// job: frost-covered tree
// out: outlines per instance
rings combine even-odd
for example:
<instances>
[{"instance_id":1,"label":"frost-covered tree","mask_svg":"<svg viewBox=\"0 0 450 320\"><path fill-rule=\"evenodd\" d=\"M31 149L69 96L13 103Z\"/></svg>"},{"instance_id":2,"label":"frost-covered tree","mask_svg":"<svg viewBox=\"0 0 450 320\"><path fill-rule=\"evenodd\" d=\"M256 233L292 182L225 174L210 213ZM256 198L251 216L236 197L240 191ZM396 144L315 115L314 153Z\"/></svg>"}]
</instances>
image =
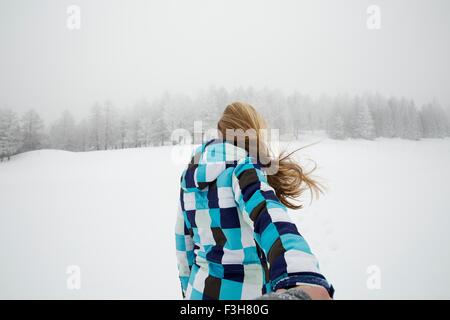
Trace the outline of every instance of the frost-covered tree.
<instances>
[{"instance_id":1,"label":"frost-covered tree","mask_svg":"<svg viewBox=\"0 0 450 320\"><path fill-rule=\"evenodd\" d=\"M155 104L153 108L153 114L152 112L153 120L153 124L151 132L151 139L153 144L156 145L164 145L164 141L169 138L169 134L165 120L164 113L164 105L159 104Z\"/></svg>"},{"instance_id":2,"label":"frost-covered tree","mask_svg":"<svg viewBox=\"0 0 450 320\"><path fill-rule=\"evenodd\" d=\"M117 111L113 105L111 101L105 101L103 108L103 116L102 120L103 120L102 126L103 132L103 138L104 150L107 150L111 148L115 148L118 136L117 125Z\"/></svg>"},{"instance_id":3,"label":"frost-covered tree","mask_svg":"<svg viewBox=\"0 0 450 320\"><path fill-rule=\"evenodd\" d=\"M182 119L187 119L192 122L195 120L202 120L203 129L215 128L218 120L226 105L230 103L228 92L222 87L218 88L214 87L210 87L208 90L200 92L195 99L191 99L185 96L183 97L179 97L177 102L178 106L175 110L177 110ZM188 109L181 107L181 105L185 105L190 106L190 109L194 112L196 119L190 118ZM193 130L193 123L190 122L188 130Z\"/></svg>"},{"instance_id":4,"label":"frost-covered tree","mask_svg":"<svg viewBox=\"0 0 450 320\"><path fill-rule=\"evenodd\" d=\"M99 103L95 103L91 109L91 112L89 122L90 141L89 143L90 149L99 150L102 148L104 135L104 131L103 124L104 126L103 115L103 111Z\"/></svg>"},{"instance_id":5,"label":"frost-covered tree","mask_svg":"<svg viewBox=\"0 0 450 320\"><path fill-rule=\"evenodd\" d=\"M419 113L414 105L414 101L409 101L404 107L404 113L402 117L404 124L403 133L401 137L405 139L418 140L423 137L423 128L421 119Z\"/></svg>"},{"instance_id":6,"label":"frost-covered tree","mask_svg":"<svg viewBox=\"0 0 450 320\"><path fill-rule=\"evenodd\" d=\"M40 149L43 145L44 137L44 123L42 119L37 112L33 110L30 110L22 116L21 122L22 142L21 152L22 152Z\"/></svg>"},{"instance_id":7,"label":"frost-covered tree","mask_svg":"<svg viewBox=\"0 0 450 320\"><path fill-rule=\"evenodd\" d=\"M320 130L326 130L330 113L334 110L333 99L327 95L323 94L318 97L318 99L314 101L308 96L309 100L311 101L314 108L312 109L316 112L314 125L315 129Z\"/></svg>"},{"instance_id":8,"label":"frost-covered tree","mask_svg":"<svg viewBox=\"0 0 450 320\"><path fill-rule=\"evenodd\" d=\"M287 114L285 114L286 122L296 139L298 139L302 130L311 130L313 125L312 120L311 111L313 108L313 101L310 96L301 94L296 92L291 95L287 97L286 102L287 110ZM321 103L325 101L322 99Z\"/></svg>"},{"instance_id":9,"label":"frost-covered tree","mask_svg":"<svg viewBox=\"0 0 450 320\"><path fill-rule=\"evenodd\" d=\"M119 118L118 123L118 144L119 148L123 149L127 147L128 143L128 142L129 121L126 115L122 112Z\"/></svg>"},{"instance_id":10,"label":"frost-covered tree","mask_svg":"<svg viewBox=\"0 0 450 320\"><path fill-rule=\"evenodd\" d=\"M277 129L279 130L281 134L287 133L286 129L288 122L289 124L288 117L289 111L286 104L286 100L283 94L280 90L272 90L265 88L259 92L258 95L259 104L254 108L261 109L260 112L265 116L267 121L270 128Z\"/></svg>"},{"instance_id":11,"label":"frost-covered tree","mask_svg":"<svg viewBox=\"0 0 450 320\"><path fill-rule=\"evenodd\" d=\"M423 106L420 113L421 118L423 127L424 137L429 138L441 138L446 137L450 135L450 125L448 117L446 113L439 105L436 101L434 101Z\"/></svg>"},{"instance_id":12,"label":"frost-covered tree","mask_svg":"<svg viewBox=\"0 0 450 320\"><path fill-rule=\"evenodd\" d=\"M289 96L286 101L288 111L289 115L291 129L294 136L297 140L299 138L301 127L302 114L301 113L301 95L297 92L295 92L295 93Z\"/></svg>"},{"instance_id":13,"label":"frost-covered tree","mask_svg":"<svg viewBox=\"0 0 450 320\"><path fill-rule=\"evenodd\" d=\"M0 161L2 161L5 157L9 160L11 156L17 153L20 148L21 144L21 139L20 124L17 116L12 110L6 109L4 110L0 109Z\"/></svg>"},{"instance_id":14,"label":"frost-covered tree","mask_svg":"<svg viewBox=\"0 0 450 320\"><path fill-rule=\"evenodd\" d=\"M357 106L356 113L354 120L353 135L355 138L360 138L364 139L371 140L375 138L375 130L372 116L368 107L367 104L362 104Z\"/></svg>"},{"instance_id":15,"label":"frost-covered tree","mask_svg":"<svg viewBox=\"0 0 450 320\"><path fill-rule=\"evenodd\" d=\"M391 138L395 136L394 127L394 122L392 110L388 100L379 95L375 98L377 106L376 109L376 116L374 116L374 123L376 130L376 135L382 137Z\"/></svg>"},{"instance_id":16,"label":"frost-covered tree","mask_svg":"<svg viewBox=\"0 0 450 320\"><path fill-rule=\"evenodd\" d=\"M78 124L76 127L75 132L76 149L79 151L86 151L90 149L91 148L90 141L90 130L89 121L85 119L82 119Z\"/></svg>"},{"instance_id":17,"label":"frost-covered tree","mask_svg":"<svg viewBox=\"0 0 450 320\"><path fill-rule=\"evenodd\" d=\"M327 132L330 137L334 139L344 139L347 137L345 127L345 122L340 110L336 108L332 114L331 114L329 119L327 128Z\"/></svg>"},{"instance_id":18,"label":"frost-covered tree","mask_svg":"<svg viewBox=\"0 0 450 320\"><path fill-rule=\"evenodd\" d=\"M329 107L332 108L332 112L338 110L341 115L344 122L344 126L347 139L348 138L352 137L353 133L354 124L354 120L356 112L355 104L347 93L343 95L339 95L334 98ZM331 113L329 117L332 117Z\"/></svg>"},{"instance_id":19,"label":"frost-covered tree","mask_svg":"<svg viewBox=\"0 0 450 320\"><path fill-rule=\"evenodd\" d=\"M152 117L153 117L151 105L146 99L142 99L136 102L128 119L122 119L127 122L128 132L126 141L129 141L129 145L133 147L142 147L147 146L151 144L151 135L152 129L154 125ZM123 126L125 124L122 122Z\"/></svg>"},{"instance_id":20,"label":"frost-covered tree","mask_svg":"<svg viewBox=\"0 0 450 320\"><path fill-rule=\"evenodd\" d=\"M408 128L409 124L407 120L411 102L404 98L399 99L394 97L389 99L388 104L390 108L391 112L392 120L393 133L392 137L397 137L404 138L409 135L408 133L409 129Z\"/></svg>"},{"instance_id":21,"label":"frost-covered tree","mask_svg":"<svg viewBox=\"0 0 450 320\"><path fill-rule=\"evenodd\" d=\"M390 135L389 130L391 126L392 121L390 111L388 108L387 101L385 98L378 93L374 94L365 94L363 97L363 103L366 103L369 108L371 114L373 119L375 133L375 137L385 137Z\"/></svg>"},{"instance_id":22,"label":"frost-covered tree","mask_svg":"<svg viewBox=\"0 0 450 320\"><path fill-rule=\"evenodd\" d=\"M131 147L139 147L143 145L144 137L144 132L142 120L141 112L138 108L134 108L129 121L128 135L129 139L128 139Z\"/></svg>"},{"instance_id":23,"label":"frost-covered tree","mask_svg":"<svg viewBox=\"0 0 450 320\"><path fill-rule=\"evenodd\" d=\"M71 113L67 110L64 110L59 119L51 126L50 131L50 144L52 148L60 149L64 150L73 151L77 150L76 133L76 126L75 121Z\"/></svg>"}]
</instances>

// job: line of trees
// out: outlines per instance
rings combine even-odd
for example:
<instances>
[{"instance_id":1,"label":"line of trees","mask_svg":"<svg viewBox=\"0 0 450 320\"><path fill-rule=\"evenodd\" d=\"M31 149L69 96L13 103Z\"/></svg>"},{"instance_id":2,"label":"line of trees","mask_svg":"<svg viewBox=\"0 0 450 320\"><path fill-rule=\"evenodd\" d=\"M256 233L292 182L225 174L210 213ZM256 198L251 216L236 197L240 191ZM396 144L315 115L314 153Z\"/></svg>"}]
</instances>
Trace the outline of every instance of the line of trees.
<instances>
[{"instance_id":1,"label":"line of trees","mask_svg":"<svg viewBox=\"0 0 450 320\"><path fill-rule=\"evenodd\" d=\"M0 159L2 162L5 157L8 159L13 155L20 152L39 149L43 147L44 131L44 123L40 116L33 110L31 110L25 113L20 120L14 111L7 109L0 109Z\"/></svg>"},{"instance_id":2,"label":"line of trees","mask_svg":"<svg viewBox=\"0 0 450 320\"><path fill-rule=\"evenodd\" d=\"M444 109L435 101L423 105L420 109L415 106L414 101L403 98L400 99L395 97L386 98L378 94L350 98L347 96L341 96L336 98L328 120L326 129L330 137L337 139L356 138L368 139L371 140L378 137L395 138L400 138L414 140L418 140L422 138L442 138L450 136L449 111Z\"/></svg>"},{"instance_id":3,"label":"line of trees","mask_svg":"<svg viewBox=\"0 0 450 320\"><path fill-rule=\"evenodd\" d=\"M272 128L278 128L281 134L287 134L297 139L305 131L313 132L321 129L334 139L358 138L371 140L378 137L397 138L416 140L423 138L441 138L450 136L449 110L441 107L435 100L418 108L411 99L391 97L387 98L379 94L367 94L360 96L340 95L333 97L323 95L314 99L307 95L296 92L285 96L280 90L245 88L238 88L229 92L224 88L213 87L192 97L187 95L165 93L160 97L151 101L143 99L138 101L130 108L119 108L110 101L94 104L88 116L77 121L69 111L64 111L56 121L47 126L37 112L30 110L20 117L12 110L0 109L0 160L18 153L45 148L51 148L72 151L102 150L135 147L157 146L169 143L171 132L179 127L193 131L194 120L202 120L204 129L216 127L216 123L224 107L231 101L239 100L251 103L265 116Z\"/></svg>"}]
</instances>

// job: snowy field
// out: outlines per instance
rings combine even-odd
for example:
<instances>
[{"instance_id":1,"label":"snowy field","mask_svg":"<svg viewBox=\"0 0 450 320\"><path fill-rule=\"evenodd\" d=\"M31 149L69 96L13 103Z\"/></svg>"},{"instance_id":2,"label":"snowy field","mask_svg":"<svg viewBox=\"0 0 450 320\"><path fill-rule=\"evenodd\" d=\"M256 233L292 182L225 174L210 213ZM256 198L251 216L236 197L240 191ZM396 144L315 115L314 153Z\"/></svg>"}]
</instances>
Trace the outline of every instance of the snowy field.
<instances>
[{"instance_id":1,"label":"snowy field","mask_svg":"<svg viewBox=\"0 0 450 320\"><path fill-rule=\"evenodd\" d=\"M152 148L76 153L50 150L34 151L17 156L9 162L0 163L0 298L59 298L63 299L98 298L179 299L180 295L174 251L173 228L178 196L178 182L182 167L171 162L171 147ZM326 195L303 210L292 214L301 232L308 240L321 263L322 270L336 288L336 299L450 298L450 196L448 184L450 180L450 140L424 140L417 142L391 139L372 141L340 141L326 140L301 152L299 159L315 159L319 166L318 173L329 187ZM81 267L81 290L68 290L66 269L70 264ZM380 289L366 286L371 266L380 271ZM303 144L291 143L290 148Z\"/></svg>"}]
</instances>

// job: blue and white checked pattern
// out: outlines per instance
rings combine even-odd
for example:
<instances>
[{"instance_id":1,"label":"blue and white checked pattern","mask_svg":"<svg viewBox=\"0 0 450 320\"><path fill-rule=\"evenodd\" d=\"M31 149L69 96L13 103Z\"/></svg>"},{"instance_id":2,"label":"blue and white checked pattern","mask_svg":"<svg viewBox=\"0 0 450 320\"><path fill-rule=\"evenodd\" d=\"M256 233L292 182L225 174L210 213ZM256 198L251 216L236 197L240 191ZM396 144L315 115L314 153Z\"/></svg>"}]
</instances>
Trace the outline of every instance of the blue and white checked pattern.
<instances>
[{"instance_id":1,"label":"blue and white checked pattern","mask_svg":"<svg viewBox=\"0 0 450 320\"><path fill-rule=\"evenodd\" d=\"M280 203L264 172L252 158L248 157L246 151L222 140L212 140L197 149L189 166L183 173L181 179L180 202L175 229L178 266L183 296L189 299L251 299L280 288L286 288L303 283L323 286L332 294L333 290L324 277L320 274L318 264L307 243L290 219L285 206Z\"/></svg>"}]
</instances>

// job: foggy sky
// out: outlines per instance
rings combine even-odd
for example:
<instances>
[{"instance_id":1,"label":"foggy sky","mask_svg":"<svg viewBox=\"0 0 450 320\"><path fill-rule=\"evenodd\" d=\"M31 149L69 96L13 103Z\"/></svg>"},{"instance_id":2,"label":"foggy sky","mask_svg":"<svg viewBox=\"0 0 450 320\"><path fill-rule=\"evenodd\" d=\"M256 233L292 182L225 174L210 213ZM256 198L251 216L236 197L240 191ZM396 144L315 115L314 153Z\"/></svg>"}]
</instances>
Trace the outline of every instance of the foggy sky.
<instances>
[{"instance_id":1,"label":"foggy sky","mask_svg":"<svg viewBox=\"0 0 450 320\"><path fill-rule=\"evenodd\" d=\"M344 93L356 94L376 91L383 94L410 97L420 104L434 98L446 106L450 104L450 1L400 0L379 1L351 0L308 1L288 0L177 0L71 0L0 0L0 107L6 107L21 112L33 107L46 118L52 119L65 109L69 109L77 116L85 115L94 102L109 99L118 107L129 106L142 97L152 98L166 91L192 94L211 85L224 86L229 89L241 86L280 88L287 93L296 90L314 95ZM81 30L70 30L66 27L67 7L73 3L81 7ZM370 30L366 27L367 7L373 3L381 7L381 30Z\"/></svg>"}]
</instances>

